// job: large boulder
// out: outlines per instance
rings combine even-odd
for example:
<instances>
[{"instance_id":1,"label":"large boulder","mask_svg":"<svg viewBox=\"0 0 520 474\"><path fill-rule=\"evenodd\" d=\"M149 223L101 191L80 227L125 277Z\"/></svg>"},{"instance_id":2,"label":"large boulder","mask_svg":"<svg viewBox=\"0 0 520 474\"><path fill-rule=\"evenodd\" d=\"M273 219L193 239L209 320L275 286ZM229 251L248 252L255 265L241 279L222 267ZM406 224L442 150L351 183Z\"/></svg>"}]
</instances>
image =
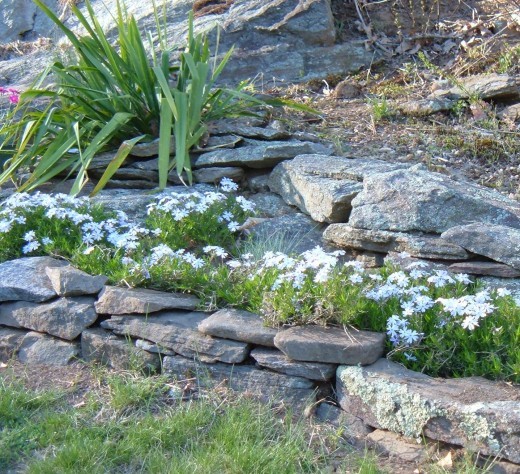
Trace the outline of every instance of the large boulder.
<instances>
[{"instance_id":1,"label":"large boulder","mask_svg":"<svg viewBox=\"0 0 520 474\"><path fill-rule=\"evenodd\" d=\"M423 435L436 440L466 447L486 455L494 455L519 463L520 459L520 390L504 384L492 382L479 377L455 379L436 379L421 373L413 372L384 358L367 367L338 367L336 387L340 404L345 411L362 419L366 423L376 428L385 429L411 437L419 438Z\"/></svg>"},{"instance_id":2,"label":"large boulder","mask_svg":"<svg viewBox=\"0 0 520 474\"><path fill-rule=\"evenodd\" d=\"M335 24L329 0L262 0L230 1L225 4L209 5L191 0L170 1L166 10L166 42L170 45L181 45L186 41L188 13L195 8L195 30L208 32L213 52L218 40L220 57L233 46L234 54L220 77L223 81L234 83L247 78L261 78L263 84L273 81L279 82L301 82L324 77L331 74L343 75L357 70L373 61L373 52L366 49L362 39L352 39L345 43L337 44ZM12 39L19 39L19 34L31 29L29 37L59 37L61 33L44 14L36 9L30 0L1 0L9 8L4 15L4 30L12 33ZM0 62L0 76L6 76L14 82L27 75L32 76L42 70L41 61L19 57L9 64ZM135 16L142 31L156 32L156 20L152 2L126 0L127 11ZM94 10L103 29L111 36L115 34L113 15L117 12L115 0L91 0ZM79 23L58 0L45 0L47 4L62 17L73 31L83 33ZM14 15L18 24L9 26L9 17ZM38 54L49 62L53 60L48 55ZM86 9L81 2L79 8L86 14ZM217 24L220 28L220 34L216 28Z\"/></svg>"},{"instance_id":3,"label":"large boulder","mask_svg":"<svg viewBox=\"0 0 520 474\"><path fill-rule=\"evenodd\" d=\"M363 188L362 181L364 177L373 174L403 168L403 165L393 164L378 160L358 159L350 159L342 157L319 154L304 154L296 157L292 160L280 163L273 171L269 179L269 186L271 190L281 195L288 204L296 206L303 212L310 215L317 222L347 222L350 214L352 200Z\"/></svg>"},{"instance_id":4,"label":"large boulder","mask_svg":"<svg viewBox=\"0 0 520 474\"><path fill-rule=\"evenodd\" d=\"M454 226L473 223L483 223L520 228L520 204L490 189L465 181L456 181L442 174L431 172L419 165L406 170L398 170L365 177L362 190L352 202L353 207L349 222L351 226L363 229L386 230L401 232L416 231L439 234Z\"/></svg>"}]
</instances>

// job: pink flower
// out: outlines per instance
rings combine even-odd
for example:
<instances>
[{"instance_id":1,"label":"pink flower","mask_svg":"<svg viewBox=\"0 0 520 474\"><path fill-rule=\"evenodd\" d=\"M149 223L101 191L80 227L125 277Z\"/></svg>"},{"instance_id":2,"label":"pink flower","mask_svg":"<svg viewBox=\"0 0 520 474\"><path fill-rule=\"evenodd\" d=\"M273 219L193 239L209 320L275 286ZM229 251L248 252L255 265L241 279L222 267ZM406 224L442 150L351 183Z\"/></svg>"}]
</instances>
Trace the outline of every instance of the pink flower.
<instances>
[{"instance_id":1,"label":"pink flower","mask_svg":"<svg viewBox=\"0 0 520 474\"><path fill-rule=\"evenodd\" d=\"M0 87L0 94L3 95L7 95L10 103L14 104L18 104L20 96L20 92L14 88L10 88Z\"/></svg>"}]
</instances>

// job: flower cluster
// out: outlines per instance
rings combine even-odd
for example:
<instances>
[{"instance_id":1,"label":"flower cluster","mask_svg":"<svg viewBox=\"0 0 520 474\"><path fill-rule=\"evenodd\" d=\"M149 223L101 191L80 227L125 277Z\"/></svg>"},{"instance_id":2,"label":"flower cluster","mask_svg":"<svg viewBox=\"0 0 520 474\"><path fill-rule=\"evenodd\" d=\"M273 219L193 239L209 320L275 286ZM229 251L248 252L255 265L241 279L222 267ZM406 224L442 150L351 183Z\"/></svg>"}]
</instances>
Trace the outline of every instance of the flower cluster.
<instances>
[{"instance_id":1,"label":"flower cluster","mask_svg":"<svg viewBox=\"0 0 520 474\"><path fill-rule=\"evenodd\" d=\"M17 90L13 88L10 88L0 87L0 95L4 95L8 96L9 102L12 104L18 104L20 96L20 91Z\"/></svg>"}]
</instances>

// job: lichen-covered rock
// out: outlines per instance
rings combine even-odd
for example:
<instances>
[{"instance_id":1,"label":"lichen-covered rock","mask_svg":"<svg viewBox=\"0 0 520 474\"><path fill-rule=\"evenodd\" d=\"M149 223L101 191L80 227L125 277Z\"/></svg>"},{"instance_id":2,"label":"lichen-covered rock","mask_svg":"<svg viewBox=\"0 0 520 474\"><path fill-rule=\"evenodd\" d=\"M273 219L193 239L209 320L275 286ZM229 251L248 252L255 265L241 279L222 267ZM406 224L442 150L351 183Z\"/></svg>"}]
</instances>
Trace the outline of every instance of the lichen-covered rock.
<instances>
[{"instance_id":1,"label":"lichen-covered rock","mask_svg":"<svg viewBox=\"0 0 520 474\"><path fill-rule=\"evenodd\" d=\"M269 181L269 186L271 190L281 195L288 204L296 206L303 212L310 215L316 222L347 222L352 207L351 202L363 187L361 182L366 175L402 168L404 165L387 163L379 160L354 159L318 154L299 155L292 160L278 164L272 172Z\"/></svg>"},{"instance_id":2,"label":"lichen-covered rock","mask_svg":"<svg viewBox=\"0 0 520 474\"><path fill-rule=\"evenodd\" d=\"M41 302L46 301L56 296L55 292L50 281L45 272L47 267L54 267L68 265L63 261L48 257L27 257L4 262L0 264L0 302L7 301L20 301Z\"/></svg>"},{"instance_id":3,"label":"lichen-covered rock","mask_svg":"<svg viewBox=\"0 0 520 474\"><path fill-rule=\"evenodd\" d=\"M18 349L18 359L23 363L31 365L53 365L62 366L67 365L73 361L79 354L80 348L78 343L66 341L44 334L36 332L29 332L24 337Z\"/></svg>"},{"instance_id":4,"label":"lichen-covered rock","mask_svg":"<svg viewBox=\"0 0 520 474\"><path fill-rule=\"evenodd\" d=\"M224 384L230 389L242 392L266 402L277 402L282 401L296 408L302 408L305 404L315 402L315 384L307 379L289 376L265 370L261 370L253 366L247 365L229 365L220 363L206 364L178 356L176 357L165 357L163 363L163 371L173 375L180 379L196 377L199 384L205 387Z\"/></svg>"},{"instance_id":5,"label":"lichen-covered rock","mask_svg":"<svg viewBox=\"0 0 520 474\"><path fill-rule=\"evenodd\" d=\"M115 316L101 323L102 327L113 331L118 334L147 340L187 357L197 357L206 362L213 362L220 361L232 364L243 362L249 354L249 345L242 342L211 337L203 334L197 330L198 325L208 316L204 313L198 312L177 311L149 317L131 316Z\"/></svg>"},{"instance_id":6,"label":"lichen-covered rock","mask_svg":"<svg viewBox=\"0 0 520 474\"><path fill-rule=\"evenodd\" d=\"M275 346L291 359L299 361L320 362L336 364L361 365L371 364L381 357L383 353L386 335L382 333L363 331L348 331L343 328L335 327L307 326L300 326L281 331L277 334L274 340Z\"/></svg>"},{"instance_id":7,"label":"lichen-covered rock","mask_svg":"<svg viewBox=\"0 0 520 474\"><path fill-rule=\"evenodd\" d=\"M468 253L460 246L438 237L437 235L420 234L375 230L358 229L347 224L338 223L329 225L323 235L324 239L342 248L385 253L392 252L404 252L413 257L430 259L453 260L463 260L469 258Z\"/></svg>"},{"instance_id":8,"label":"lichen-covered rock","mask_svg":"<svg viewBox=\"0 0 520 474\"><path fill-rule=\"evenodd\" d=\"M481 255L510 266L517 270L520 270L520 229L499 225L468 224L454 227L448 230L442 234L442 238L448 241L458 245L478 255Z\"/></svg>"},{"instance_id":9,"label":"lichen-covered rock","mask_svg":"<svg viewBox=\"0 0 520 474\"><path fill-rule=\"evenodd\" d=\"M4 303L0 305L0 324L13 327L21 327L55 336L67 340L73 340L87 327L91 325L98 319L94 306L94 298L88 297L63 297L49 303L40 304L25 302Z\"/></svg>"},{"instance_id":10,"label":"lichen-covered rock","mask_svg":"<svg viewBox=\"0 0 520 474\"><path fill-rule=\"evenodd\" d=\"M336 389L341 407L346 411L361 418L368 424L376 428L389 430L410 437L419 437L423 434L432 439L463 446L488 455L496 455L514 462L520 462L520 391L505 384L495 383L478 377L457 379L437 379L404 368L385 359L381 359L369 367L352 367L340 366L337 371Z\"/></svg>"},{"instance_id":11,"label":"lichen-covered rock","mask_svg":"<svg viewBox=\"0 0 520 474\"><path fill-rule=\"evenodd\" d=\"M120 315L123 314L148 314L163 310L172 309L183 309L194 310L198 305L200 301L196 296L177 293L170 293L147 289L137 288L126 288L110 286L105 286L99 297L98 301L94 304L98 314Z\"/></svg>"},{"instance_id":12,"label":"lichen-covered rock","mask_svg":"<svg viewBox=\"0 0 520 474\"><path fill-rule=\"evenodd\" d=\"M452 227L473 223L482 223L520 228L520 204L493 190L468 182L456 181L446 176L426 170L421 166L415 166L409 169L377 174L366 177L363 182L363 191L357 195L352 202L353 207L349 221L350 226L362 229L383 230L402 232L420 231L426 233L441 233Z\"/></svg>"},{"instance_id":13,"label":"lichen-covered rock","mask_svg":"<svg viewBox=\"0 0 520 474\"><path fill-rule=\"evenodd\" d=\"M133 342L116 336L109 331L99 328L84 330L81 335L81 357L88 362L98 362L118 370L139 369L143 369L150 372L155 372L160 370L161 362L158 354L153 354L140 348L135 346Z\"/></svg>"},{"instance_id":14,"label":"lichen-covered rock","mask_svg":"<svg viewBox=\"0 0 520 474\"><path fill-rule=\"evenodd\" d=\"M247 311L232 309L223 309L214 313L210 316L202 320L198 326L198 330L207 335L271 347L274 347L274 338L278 330L266 327L259 315Z\"/></svg>"},{"instance_id":15,"label":"lichen-covered rock","mask_svg":"<svg viewBox=\"0 0 520 474\"><path fill-rule=\"evenodd\" d=\"M48 267L45 271L51 282L54 291L60 296L77 296L95 294L99 293L103 288L108 278L102 275L92 276L82 271L71 266L61 266L59 267Z\"/></svg>"}]
</instances>

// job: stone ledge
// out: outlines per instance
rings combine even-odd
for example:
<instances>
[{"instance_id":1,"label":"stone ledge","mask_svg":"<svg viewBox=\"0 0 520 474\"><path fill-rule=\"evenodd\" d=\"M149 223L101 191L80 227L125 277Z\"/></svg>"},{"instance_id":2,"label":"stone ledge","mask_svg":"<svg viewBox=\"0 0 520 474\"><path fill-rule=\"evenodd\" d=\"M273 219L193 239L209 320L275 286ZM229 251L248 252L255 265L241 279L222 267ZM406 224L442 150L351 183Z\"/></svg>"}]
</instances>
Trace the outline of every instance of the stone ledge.
<instances>
[{"instance_id":1,"label":"stone ledge","mask_svg":"<svg viewBox=\"0 0 520 474\"><path fill-rule=\"evenodd\" d=\"M340 406L346 411L360 418L369 425L379 429L385 429L411 437L427 436L432 439L461 446L486 455L502 457L513 462L520 463L520 390L505 384L495 383L479 377L455 379L436 379L423 374L411 371L385 359L381 359L369 367L338 367L336 385Z\"/></svg>"}]
</instances>

